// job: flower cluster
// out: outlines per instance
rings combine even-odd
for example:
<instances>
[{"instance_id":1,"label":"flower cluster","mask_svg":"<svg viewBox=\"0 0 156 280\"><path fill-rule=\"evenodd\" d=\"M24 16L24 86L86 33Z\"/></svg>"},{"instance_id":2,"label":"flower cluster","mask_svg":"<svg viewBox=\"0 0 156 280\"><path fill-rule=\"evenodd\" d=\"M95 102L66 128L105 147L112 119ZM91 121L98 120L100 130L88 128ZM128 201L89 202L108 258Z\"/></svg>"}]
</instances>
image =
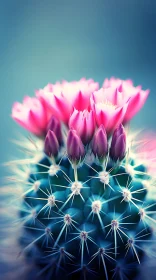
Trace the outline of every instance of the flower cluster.
<instances>
[{"instance_id":1,"label":"flower cluster","mask_svg":"<svg viewBox=\"0 0 156 280\"><path fill-rule=\"evenodd\" d=\"M36 97L31 98L26 96L22 104L16 102L13 107L12 114L13 119L29 131L39 136L45 136L51 117L55 117L71 129L75 130L85 145L91 141L96 127L98 127L102 124L105 128L108 134L112 133L114 129L122 123L126 123L141 109L145 102L149 92L149 90L143 91L140 86L134 87L131 80L124 81L112 78L109 80L105 80L101 89L99 89L99 84L90 79L90 80L81 79L80 81L68 82L64 81L61 83L49 84L44 88L36 91Z\"/></svg>"}]
</instances>

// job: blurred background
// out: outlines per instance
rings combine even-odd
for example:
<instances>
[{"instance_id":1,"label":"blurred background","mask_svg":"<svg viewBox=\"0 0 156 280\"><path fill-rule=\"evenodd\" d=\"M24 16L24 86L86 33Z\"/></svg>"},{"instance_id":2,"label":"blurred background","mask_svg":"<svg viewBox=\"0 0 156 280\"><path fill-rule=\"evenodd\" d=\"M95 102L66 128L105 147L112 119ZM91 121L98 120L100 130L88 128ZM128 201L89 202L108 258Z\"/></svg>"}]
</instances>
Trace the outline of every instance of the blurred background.
<instances>
[{"instance_id":1,"label":"blurred background","mask_svg":"<svg viewBox=\"0 0 156 280\"><path fill-rule=\"evenodd\" d=\"M54 82L61 79L72 80L80 79L81 77L92 78L102 84L104 78L114 76L119 77L123 79L130 78L134 80L135 85L142 84L144 89L151 88L151 93L145 106L139 114L134 119L132 125L135 129L147 127L156 131L156 95L155 91L156 85L156 0L22 0L0 0L0 114L1 120L0 124L1 132L0 164L13 158L17 153L14 144L10 143L10 139L18 138L18 132L26 133L14 123L10 116L11 114L11 108L14 101L22 101L24 95L33 95L35 89L44 87L49 82ZM7 173L7 169L1 166L1 179Z\"/></svg>"},{"instance_id":2,"label":"blurred background","mask_svg":"<svg viewBox=\"0 0 156 280\"><path fill-rule=\"evenodd\" d=\"M1 108L0 110L1 120L0 124L1 128L1 154L0 161L1 163L12 158L13 153L16 154L14 145L8 141L16 136L20 128L10 118L11 108L14 101L22 101L24 95L33 95L35 89L43 87L49 82L64 79L70 80L79 79L84 76L88 78L92 78L101 83L105 77L115 76L123 79L128 78L133 78L135 85L142 84L144 89L151 88L151 93L145 106L142 110L135 118L133 122L133 128L147 127L152 129L156 129L156 97L155 93L156 83L156 1L154 0L80 0L22 0L0 0L0 99ZM3 169L4 175L7 171Z\"/></svg>"}]
</instances>

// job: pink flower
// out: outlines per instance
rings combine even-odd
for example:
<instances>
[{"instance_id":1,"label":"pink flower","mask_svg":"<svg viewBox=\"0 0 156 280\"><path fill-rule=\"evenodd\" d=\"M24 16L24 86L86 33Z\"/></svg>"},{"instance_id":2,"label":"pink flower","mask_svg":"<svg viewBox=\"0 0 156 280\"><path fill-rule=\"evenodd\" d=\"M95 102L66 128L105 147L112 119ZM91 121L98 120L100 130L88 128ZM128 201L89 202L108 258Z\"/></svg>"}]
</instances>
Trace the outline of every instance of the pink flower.
<instances>
[{"instance_id":1,"label":"pink flower","mask_svg":"<svg viewBox=\"0 0 156 280\"><path fill-rule=\"evenodd\" d=\"M77 111L79 110L74 109L74 111L71 116L69 120L69 127L72 129L76 130L77 133L80 137L83 143L86 144L90 142L94 133L95 127L95 123L93 111L90 111L90 112L86 110L82 111Z\"/></svg>"},{"instance_id":2,"label":"pink flower","mask_svg":"<svg viewBox=\"0 0 156 280\"><path fill-rule=\"evenodd\" d=\"M83 78L79 81L75 81L71 82L64 81L61 83L52 84L48 84L45 88L37 91L36 94L39 99L44 101L46 103L47 107L51 109L51 114L55 116L66 124L68 124L69 118L75 108L82 111L89 108L90 104L90 99L91 93L92 93L99 88L99 85L91 79L87 80Z\"/></svg>"},{"instance_id":3,"label":"pink flower","mask_svg":"<svg viewBox=\"0 0 156 280\"><path fill-rule=\"evenodd\" d=\"M132 80L126 80L124 81L113 77L109 79L111 80L106 79L104 80L103 87L105 88L112 87L117 89L113 97L114 98L117 105L120 106L121 106L129 100L127 109L126 113L124 117L124 123L128 122L131 118L133 118L136 113L142 108L148 96L149 92L149 90L147 90L143 91L141 86L134 87Z\"/></svg>"},{"instance_id":4,"label":"pink flower","mask_svg":"<svg viewBox=\"0 0 156 280\"><path fill-rule=\"evenodd\" d=\"M110 133L123 122L124 117L127 109L128 103L128 102L125 103L119 106L117 102L116 103L116 98L117 90L114 88L101 88L101 89L93 93L91 97L91 106L93 111L94 111L97 124L99 127L102 123L103 124L108 134Z\"/></svg>"},{"instance_id":5,"label":"pink flower","mask_svg":"<svg viewBox=\"0 0 156 280\"><path fill-rule=\"evenodd\" d=\"M26 96L23 101L23 104L19 103L18 102L14 103L12 110L12 118L18 123L26 129L32 133L38 136L42 136L45 135L46 131L47 121L48 123L48 117L44 106L41 101L34 97L35 98L31 98L27 96Z\"/></svg>"}]
</instances>

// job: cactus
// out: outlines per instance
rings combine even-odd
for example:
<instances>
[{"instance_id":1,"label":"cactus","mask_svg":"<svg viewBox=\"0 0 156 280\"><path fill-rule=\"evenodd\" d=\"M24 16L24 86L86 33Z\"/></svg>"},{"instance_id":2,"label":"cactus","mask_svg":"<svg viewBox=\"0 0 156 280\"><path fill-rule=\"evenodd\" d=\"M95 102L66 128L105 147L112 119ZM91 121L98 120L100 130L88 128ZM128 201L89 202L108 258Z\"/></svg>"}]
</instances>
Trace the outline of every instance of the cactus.
<instances>
[{"instance_id":1,"label":"cactus","mask_svg":"<svg viewBox=\"0 0 156 280\"><path fill-rule=\"evenodd\" d=\"M65 82L47 85L44 89L37 90L35 98L26 97L23 104L14 103L12 118L34 135L29 140L29 145L23 142L19 142L27 154L31 154L30 158L12 162L17 174L14 188L20 187L21 193L16 194L16 203L18 207L18 216L16 221L20 229L18 241L21 248L20 252L37 267L36 275L44 279L102 279L133 279L139 273L146 258L155 257L151 249L154 243L154 236L156 203L153 194L153 178L148 165L139 152L138 145L138 135L134 137L128 131L128 124L130 120L142 107L150 91L144 91L139 87L135 88L130 80L124 81L112 78L110 80L106 79L102 88L98 90L98 84L91 80L83 79L77 82Z\"/></svg>"}]
</instances>

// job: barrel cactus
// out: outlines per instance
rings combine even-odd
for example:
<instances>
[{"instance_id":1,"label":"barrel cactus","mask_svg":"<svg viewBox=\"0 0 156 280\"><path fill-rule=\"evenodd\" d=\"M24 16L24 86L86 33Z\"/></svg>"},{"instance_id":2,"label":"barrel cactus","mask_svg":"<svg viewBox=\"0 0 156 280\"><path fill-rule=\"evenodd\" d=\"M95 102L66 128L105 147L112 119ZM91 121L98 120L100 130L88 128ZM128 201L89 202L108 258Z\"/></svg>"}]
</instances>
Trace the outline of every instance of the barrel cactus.
<instances>
[{"instance_id":1,"label":"barrel cactus","mask_svg":"<svg viewBox=\"0 0 156 280\"><path fill-rule=\"evenodd\" d=\"M144 91L140 86L135 87L131 80L123 81L119 79L112 78L105 80L100 90L98 84L92 80L82 79L78 81L49 84L44 88L36 91L36 98L25 97L23 104L17 103L13 105L12 116L15 121L31 133L27 140L16 141L24 151L25 155L23 159L13 161L9 163L15 174L9 178L15 184L11 189L12 194L14 193L13 203L17 210L14 227L18 229L17 243L19 244L19 253L27 262L28 267L34 265L36 269L32 277L28 275L25 279L74 279L134 279L141 271L148 258L154 258L155 226L155 218L156 206L154 194L154 173L151 167L150 163L154 164L154 147L149 150L150 144L146 138L142 139L138 133L130 133L129 122L145 103L149 90Z\"/></svg>"}]
</instances>

